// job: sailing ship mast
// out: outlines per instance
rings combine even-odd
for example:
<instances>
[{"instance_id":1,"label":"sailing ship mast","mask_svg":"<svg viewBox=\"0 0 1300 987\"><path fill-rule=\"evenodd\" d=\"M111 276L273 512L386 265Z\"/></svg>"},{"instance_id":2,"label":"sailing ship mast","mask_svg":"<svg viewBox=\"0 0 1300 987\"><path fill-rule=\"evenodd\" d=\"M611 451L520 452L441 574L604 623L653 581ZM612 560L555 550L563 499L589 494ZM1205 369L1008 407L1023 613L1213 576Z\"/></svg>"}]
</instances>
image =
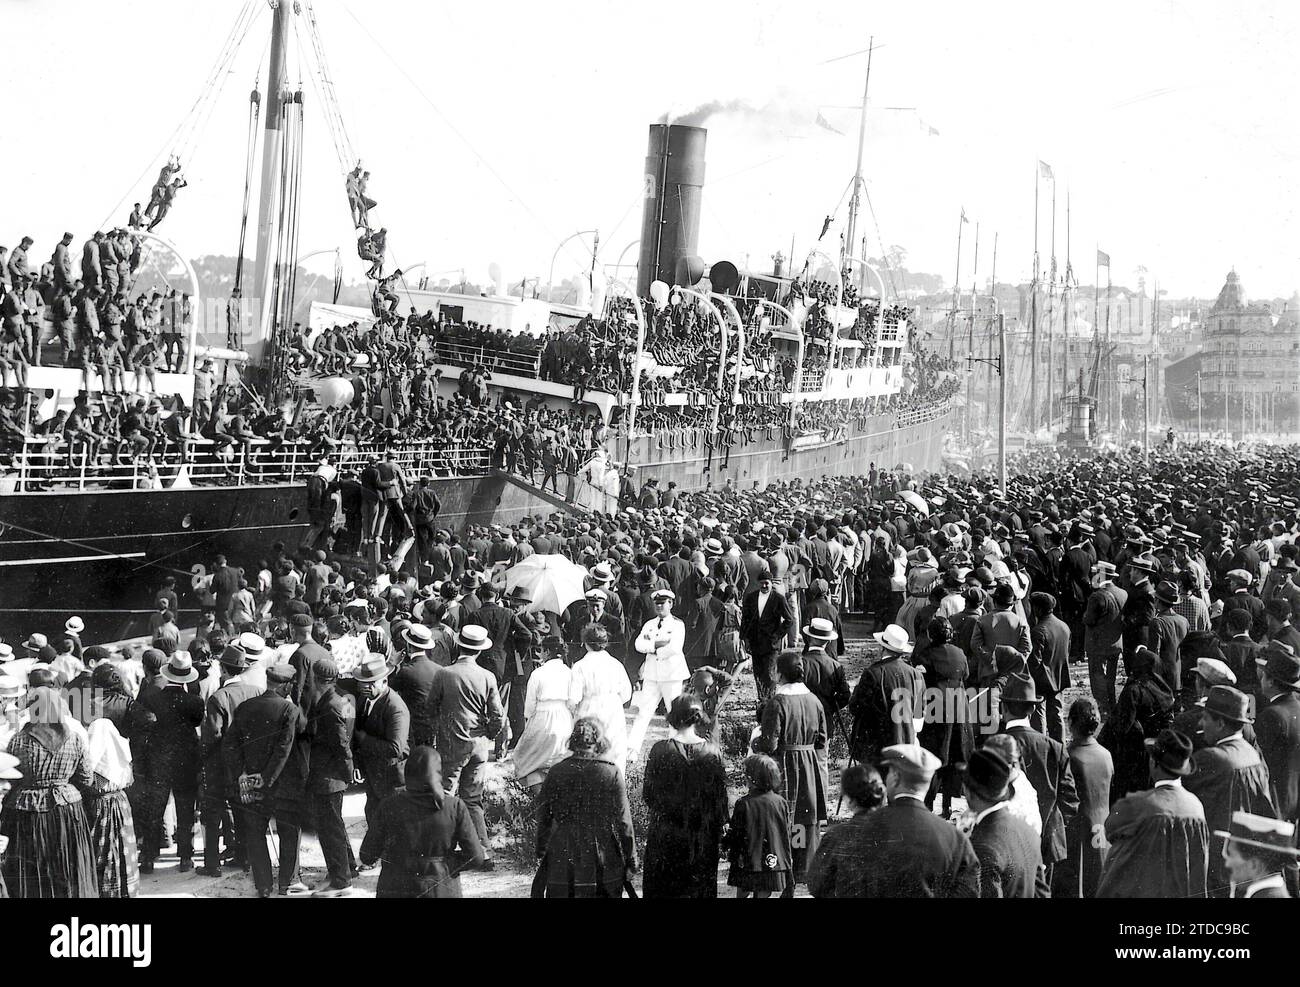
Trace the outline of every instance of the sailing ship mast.
<instances>
[{"instance_id":1,"label":"sailing ship mast","mask_svg":"<svg viewBox=\"0 0 1300 987\"><path fill-rule=\"evenodd\" d=\"M284 136L285 102L284 97L287 86L287 59L291 22L295 4L280 0L273 7L265 104L263 109L264 127L258 213L257 240L252 299L256 318L252 340L246 342L246 348L255 361L261 358L272 338L275 316L273 305L281 208L280 203L282 143Z\"/></svg>"},{"instance_id":2,"label":"sailing ship mast","mask_svg":"<svg viewBox=\"0 0 1300 987\"><path fill-rule=\"evenodd\" d=\"M867 52L868 56L860 116L860 123L856 167L845 230L841 246L841 269L846 285L851 277L852 246L854 243L863 182L862 174L867 113L867 105L872 57L874 49L874 36L870 36ZM860 295L865 292L866 271L864 255L861 265L859 288Z\"/></svg>"}]
</instances>

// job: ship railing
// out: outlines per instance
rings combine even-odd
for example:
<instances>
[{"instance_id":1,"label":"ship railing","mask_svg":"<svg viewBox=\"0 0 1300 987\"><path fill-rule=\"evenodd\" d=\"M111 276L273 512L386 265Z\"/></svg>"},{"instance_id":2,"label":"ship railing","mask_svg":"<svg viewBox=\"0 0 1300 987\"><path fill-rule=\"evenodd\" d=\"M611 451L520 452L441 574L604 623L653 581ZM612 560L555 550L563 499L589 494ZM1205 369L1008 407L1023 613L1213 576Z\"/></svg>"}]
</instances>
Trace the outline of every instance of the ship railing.
<instances>
[{"instance_id":1,"label":"ship railing","mask_svg":"<svg viewBox=\"0 0 1300 987\"><path fill-rule=\"evenodd\" d=\"M435 363L468 368L484 364L489 370L495 370L521 377L536 378L540 375L540 354L525 354L503 351L493 347L477 346L440 341L432 345Z\"/></svg>"},{"instance_id":2,"label":"ship railing","mask_svg":"<svg viewBox=\"0 0 1300 987\"><path fill-rule=\"evenodd\" d=\"M48 441L29 439L14 460L15 473L4 477L16 492L55 491L83 491L89 489L144 489L304 482L321 464L319 447L301 441L275 444L263 438L218 449L210 439L190 439L184 454L174 445L147 456L130 454L123 445L99 450L92 460L88 446L60 441L53 448ZM449 445L443 440L410 440L391 448L394 461L411 481L421 476L451 477L481 475L492 467L492 451L489 447ZM338 470L353 469L360 473L375 456L385 456L390 448L377 443L343 444L331 454Z\"/></svg>"},{"instance_id":3,"label":"ship railing","mask_svg":"<svg viewBox=\"0 0 1300 987\"><path fill-rule=\"evenodd\" d=\"M898 414L895 427L904 428L932 421L940 417L946 409L946 404L942 402L931 402L919 407L908 409Z\"/></svg>"},{"instance_id":4,"label":"ship railing","mask_svg":"<svg viewBox=\"0 0 1300 987\"><path fill-rule=\"evenodd\" d=\"M813 393L821 391L825 382L826 375L824 370L817 370L813 371L803 371L800 380L800 390L804 393Z\"/></svg>"}]
</instances>

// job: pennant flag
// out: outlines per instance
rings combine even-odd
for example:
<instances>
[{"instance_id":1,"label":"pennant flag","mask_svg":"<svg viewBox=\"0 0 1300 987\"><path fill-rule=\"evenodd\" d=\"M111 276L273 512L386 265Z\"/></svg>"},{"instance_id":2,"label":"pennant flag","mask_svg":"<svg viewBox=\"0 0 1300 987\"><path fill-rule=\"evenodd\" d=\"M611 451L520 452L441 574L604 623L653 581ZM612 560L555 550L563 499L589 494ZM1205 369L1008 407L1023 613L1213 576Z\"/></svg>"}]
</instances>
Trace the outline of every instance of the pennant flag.
<instances>
[{"instance_id":1,"label":"pennant flag","mask_svg":"<svg viewBox=\"0 0 1300 987\"><path fill-rule=\"evenodd\" d=\"M1108 253L1102 252L1099 248L1097 251L1097 258L1096 262L1098 267L1103 266L1109 268L1111 263Z\"/></svg>"},{"instance_id":2,"label":"pennant flag","mask_svg":"<svg viewBox=\"0 0 1300 987\"><path fill-rule=\"evenodd\" d=\"M928 136L940 136L939 131L932 126L927 125L929 130Z\"/></svg>"},{"instance_id":3,"label":"pennant flag","mask_svg":"<svg viewBox=\"0 0 1300 987\"><path fill-rule=\"evenodd\" d=\"M961 223L966 224L970 223L965 212L964 207L962 207L961 212Z\"/></svg>"},{"instance_id":4,"label":"pennant flag","mask_svg":"<svg viewBox=\"0 0 1300 987\"><path fill-rule=\"evenodd\" d=\"M1050 180L1054 181L1054 176L1051 166L1040 160L1038 161L1039 169L1041 177Z\"/></svg>"},{"instance_id":5,"label":"pennant flag","mask_svg":"<svg viewBox=\"0 0 1300 987\"><path fill-rule=\"evenodd\" d=\"M825 118L822 113L818 112L815 119L815 124L823 129L835 134L843 136L843 132L833 127Z\"/></svg>"}]
</instances>

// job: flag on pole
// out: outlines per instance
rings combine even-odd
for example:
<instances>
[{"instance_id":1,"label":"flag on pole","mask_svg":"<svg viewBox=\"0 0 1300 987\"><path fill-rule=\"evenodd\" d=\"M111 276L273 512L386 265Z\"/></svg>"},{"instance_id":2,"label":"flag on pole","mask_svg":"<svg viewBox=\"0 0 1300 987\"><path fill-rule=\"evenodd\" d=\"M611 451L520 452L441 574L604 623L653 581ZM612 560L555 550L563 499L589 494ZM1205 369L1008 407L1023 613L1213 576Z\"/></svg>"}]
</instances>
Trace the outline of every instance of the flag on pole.
<instances>
[{"instance_id":1,"label":"flag on pole","mask_svg":"<svg viewBox=\"0 0 1300 987\"><path fill-rule=\"evenodd\" d=\"M961 212L961 223L966 224L970 223L965 212L964 207L962 207Z\"/></svg>"},{"instance_id":2,"label":"flag on pole","mask_svg":"<svg viewBox=\"0 0 1300 987\"><path fill-rule=\"evenodd\" d=\"M1109 269L1111 264L1110 258L1108 254L1098 249L1096 263L1098 267L1104 266Z\"/></svg>"},{"instance_id":3,"label":"flag on pole","mask_svg":"<svg viewBox=\"0 0 1300 987\"><path fill-rule=\"evenodd\" d=\"M1054 175L1051 166L1039 159L1039 170L1042 178L1054 181Z\"/></svg>"},{"instance_id":4,"label":"flag on pole","mask_svg":"<svg viewBox=\"0 0 1300 987\"><path fill-rule=\"evenodd\" d=\"M821 112L817 112L815 120L815 124L819 127L832 133L843 136L843 131L837 129L828 122Z\"/></svg>"}]
</instances>

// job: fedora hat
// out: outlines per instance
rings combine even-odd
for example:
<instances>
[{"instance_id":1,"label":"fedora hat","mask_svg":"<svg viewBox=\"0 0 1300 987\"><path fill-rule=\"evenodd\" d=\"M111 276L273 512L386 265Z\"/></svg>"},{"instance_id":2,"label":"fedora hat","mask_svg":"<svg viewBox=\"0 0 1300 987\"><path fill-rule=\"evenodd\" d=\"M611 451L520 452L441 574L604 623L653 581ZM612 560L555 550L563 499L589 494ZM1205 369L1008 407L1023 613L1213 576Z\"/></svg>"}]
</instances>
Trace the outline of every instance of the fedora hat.
<instances>
[{"instance_id":1,"label":"fedora hat","mask_svg":"<svg viewBox=\"0 0 1300 987\"><path fill-rule=\"evenodd\" d=\"M383 655L371 653L353 670L353 677L357 682L370 683L380 681L388 677L392 670Z\"/></svg>"},{"instance_id":2,"label":"fedora hat","mask_svg":"<svg viewBox=\"0 0 1300 987\"><path fill-rule=\"evenodd\" d=\"M411 624L402 631L402 640L416 650L425 650L433 645L433 635L430 628L422 624Z\"/></svg>"},{"instance_id":3,"label":"fedora hat","mask_svg":"<svg viewBox=\"0 0 1300 987\"><path fill-rule=\"evenodd\" d=\"M1144 742L1147 752L1162 769L1178 776L1185 776L1194 773L1196 768L1191 759L1193 751L1193 743L1185 734L1171 729L1164 729L1154 738L1147 738Z\"/></svg>"},{"instance_id":4,"label":"fedora hat","mask_svg":"<svg viewBox=\"0 0 1300 987\"><path fill-rule=\"evenodd\" d=\"M896 624L889 624L884 631L873 633L873 637L883 650L901 654L912 654L913 646L905 629Z\"/></svg>"},{"instance_id":5,"label":"fedora hat","mask_svg":"<svg viewBox=\"0 0 1300 987\"><path fill-rule=\"evenodd\" d=\"M1167 580L1161 580L1154 589L1154 595L1157 600L1161 602L1172 606L1179 602L1179 595L1177 587L1171 582Z\"/></svg>"},{"instance_id":6,"label":"fedora hat","mask_svg":"<svg viewBox=\"0 0 1300 987\"><path fill-rule=\"evenodd\" d=\"M1300 658L1297 657L1293 648L1283 642L1271 642L1254 661L1267 673L1271 681L1294 691L1300 691Z\"/></svg>"},{"instance_id":7,"label":"fedora hat","mask_svg":"<svg viewBox=\"0 0 1300 987\"><path fill-rule=\"evenodd\" d=\"M36 633L31 633L22 646L26 649L32 651L38 651L42 648L48 645L48 639L44 634Z\"/></svg>"},{"instance_id":8,"label":"fedora hat","mask_svg":"<svg viewBox=\"0 0 1300 987\"><path fill-rule=\"evenodd\" d=\"M236 669L249 669L248 655L235 643L225 647L218 660L220 665L225 668Z\"/></svg>"},{"instance_id":9,"label":"fedora hat","mask_svg":"<svg viewBox=\"0 0 1300 987\"><path fill-rule=\"evenodd\" d=\"M476 624L468 624L461 628L456 640L458 647L464 650L482 651L490 649L494 644L488 636L486 629Z\"/></svg>"},{"instance_id":10,"label":"fedora hat","mask_svg":"<svg viewBox=\"0 0 1300 987\"><path fill-rule=\"evenodd\" d=\"M1296 826L1293 822L1261 816L1237 809L1232 814L1229 831L1214 831L1214 835L1234 842L1279 854L1300 858L1300 852L1295 845Z\"/></svg>"},{"instance_id":11,"label":"fedora hat","mask_svg":"<svg viewBox=\"0 0 1300 987\"><path fill-rule=\"evenodd\" d=\"M1204 711L1236 723L1246 723L1254 721L1249 711L1250 699L1243 693L1230 686L1219 685L1212 687L1206 699Z\"/></svg>"},{"instance_id":12,"label":"fedora hat","mask_svg":"<svg viewBox=\"0 0 1300 987\"><path fill-rule=\"evenodd\" d=\"M989 749L977 749L970 754L965 771L966 783L980 792L1001 801L1011 780L1012 768L1001 754Z\"/></svg>"},{"instance_id":13,"label":"fedora hat","mask_svg":"<svg viewBox=\"0 0 1300 987\"><path fill-rule=\"evenodd\" d=\"M1036 704L1044 701L1043 697L1037 695L1035 685L1031 677L1022 673L1013 673L1008 678L1007 685L1003 688L1001 699L1003 703L1016 702L1031 704Z\"/></svg>"},{"instance_id":14,"label":"fedora hat","mask_svg":"<svg viewBox=\"0 0 1300 987\"><path fill-rule=\"evenodd\" d=\"M176 684L187 684L198 680L200 673L193 667L192 656L187 652L177 651L172 654L167 664L162 667L161 676L169 682Z\"/></svg>"},{"instance_id":15,"label":"fedora hat","mask_svg":"<svg viewBox=\"0 0 1300 987\"><path fill-rule=\"evenodd\" d=\"M833 623L830 619L821 617L813 617L802 630L804 635L815 640L828 641L835 641L839 636L835 631Z\"/></svg>"}]
</instances>

